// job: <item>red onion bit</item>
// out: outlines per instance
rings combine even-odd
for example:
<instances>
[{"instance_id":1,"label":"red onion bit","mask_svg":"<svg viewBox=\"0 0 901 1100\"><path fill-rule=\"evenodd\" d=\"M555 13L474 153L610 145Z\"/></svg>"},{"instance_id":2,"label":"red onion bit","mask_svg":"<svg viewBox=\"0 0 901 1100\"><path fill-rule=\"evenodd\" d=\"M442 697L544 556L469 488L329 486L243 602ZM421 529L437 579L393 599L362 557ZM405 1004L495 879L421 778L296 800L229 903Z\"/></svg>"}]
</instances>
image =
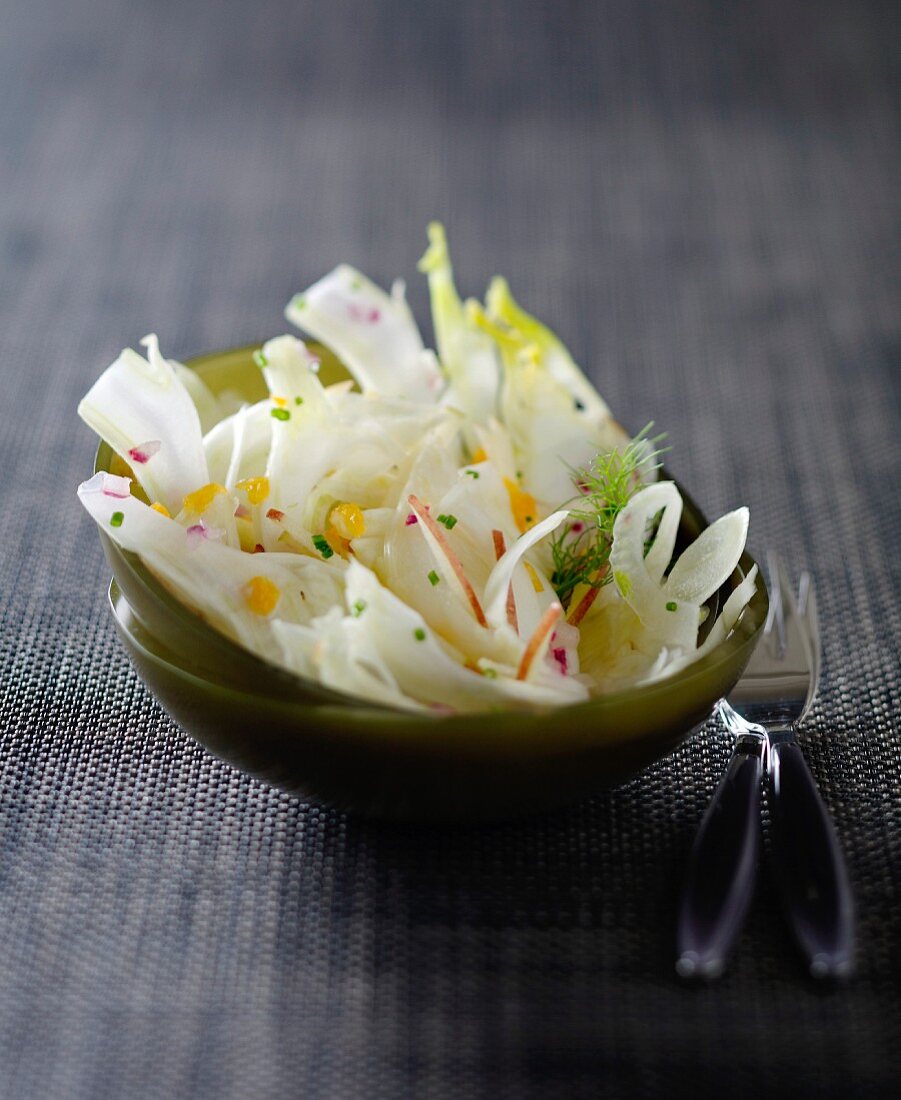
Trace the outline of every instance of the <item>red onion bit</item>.
<instances>
[{"instance_id":1,"label":"red onion bit","mask_svg":"<svg viewBox=\"0 0 901 1100\"><path fill-rule=\"evenodd\" d=\"M364 307L354 302L350 302L347 307L348 313L351 318L356 321L368 324L376 324L381 318L381 314L379 309L374 307Z\"/></svg>"},{"instance_id":2,"label":"red onion bit","mask_svg":"<svg viewBox=\"0 0 901 1100\"><path fill-rule=\"evenodd\" d=\"M121 476L104 473L102 476L101 490L103 495L117 499L127 499L130 495L130 489L131 479Z\"/></svg>"},{"instance_id":3,"label":"red onion bit","mask_svg":"<svg viewBox=\"0 0 901 1100\"><path fill-rule=\"evenodd\" d=\"M225 534L225 530L207 526L201 519L200 523L189 526L186 530L186 537L189 549L194 550L204 541L212 541L217 542L222 540Z\"/></svg>"},{"instance_id":4,"label":"red onion bit","mask_svg":"<svg viewBox=\"0 0 901 1100\"><path fill-rule=\"evenodd\" d=\"M552 648L552 655L554 660L558 665L563 675L568 674L568 661L566 649L562 647Z\"/></svg>"},{"instance_id":5,"label":"red onion bit","mask_svg":"<svg viewBox=\"0 0 901 1100\"><path fill-rule=\"evenodd\" d=\"M131 461L140 464L145 464L161 449L161 440L150 440L133 448L128 451L128 456Z\"/></svg>"}]
</instances>

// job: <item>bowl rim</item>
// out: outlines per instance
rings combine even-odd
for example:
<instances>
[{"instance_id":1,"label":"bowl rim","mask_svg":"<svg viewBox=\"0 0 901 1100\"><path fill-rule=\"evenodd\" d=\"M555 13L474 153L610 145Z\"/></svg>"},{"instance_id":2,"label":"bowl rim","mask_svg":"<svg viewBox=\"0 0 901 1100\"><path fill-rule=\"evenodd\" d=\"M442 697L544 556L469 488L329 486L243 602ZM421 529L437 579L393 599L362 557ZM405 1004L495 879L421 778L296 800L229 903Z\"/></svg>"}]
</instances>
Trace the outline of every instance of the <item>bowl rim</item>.
<instances>
[{"instance_id":1,"label":"bowl rim","mask_svg":"<svg viewBox=\"0 0 901 1100\"><path fill-rule=\"evenodd\" d=\"M271 691L261 692L216 683L180 664L175 664L141 647L155 661L177 670L183 676L209 684L243 698L255 696L288 705L321 708L341 707L412 723L446 721L448 717L436 712L403 710L349 695L272 663L218 630L171 592L144 563L138 553L116 546L116 551L151 594L177 616L192 616L194 626L209 634L236 659L257 664L266 675L309 690L320 698L275 698ZM767 619L769 597L763 572L759 570L756 591L729 635L708 653L677 673L656 681L594 696L582 702L524 711L508 707L475 711L452 716L454 721L477 720L496 713L551 714L561 711L587 715L599 710L617 710L636 701L650 706L652 696L665 695L676 686L683 688L693 681L708 677L737 657L742 648L747 647L747 661ZM180 361L183 365L199 373L225 356L250 355L266 341L206 352ZM678 480L667 474L676 485L683 500L684 512L696 517L703 526L709 525L707 517ZM101 438L94 456L94 473L109 472L109 464L117 453ZM735 572L742 580L757 563L745 549L734 572L724 584L733 587ZM310 346L319 347L317 341L307 341ZM118 620L108 588L108 597ZM114 576L111 581L121 590Z\"/></svg>"}]
</instances>

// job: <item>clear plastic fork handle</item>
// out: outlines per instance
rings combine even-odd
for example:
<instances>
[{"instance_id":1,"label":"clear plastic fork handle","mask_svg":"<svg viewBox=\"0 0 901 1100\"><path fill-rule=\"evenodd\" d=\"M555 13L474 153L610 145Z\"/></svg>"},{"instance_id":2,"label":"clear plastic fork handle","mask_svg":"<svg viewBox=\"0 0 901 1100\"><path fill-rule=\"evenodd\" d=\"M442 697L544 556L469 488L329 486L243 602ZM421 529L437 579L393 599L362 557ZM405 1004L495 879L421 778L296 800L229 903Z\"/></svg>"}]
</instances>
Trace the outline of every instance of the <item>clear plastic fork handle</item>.
<instances>
[{"instance_id":1,"label":"clear plastic fork handle","mask_svg":"<svg viewBox=\"0 0 901 1100\"><path fill-rule=\"evenodd\" d=\"M699 827L689 858L677 925L677 973L684 978L715 978L722 972L752 898L758 858L760 829L760 788L767 742L764 730L747 723L724 701L718 711L728 729L737 736L733 754Z\"/></svg>"}]
</instances>

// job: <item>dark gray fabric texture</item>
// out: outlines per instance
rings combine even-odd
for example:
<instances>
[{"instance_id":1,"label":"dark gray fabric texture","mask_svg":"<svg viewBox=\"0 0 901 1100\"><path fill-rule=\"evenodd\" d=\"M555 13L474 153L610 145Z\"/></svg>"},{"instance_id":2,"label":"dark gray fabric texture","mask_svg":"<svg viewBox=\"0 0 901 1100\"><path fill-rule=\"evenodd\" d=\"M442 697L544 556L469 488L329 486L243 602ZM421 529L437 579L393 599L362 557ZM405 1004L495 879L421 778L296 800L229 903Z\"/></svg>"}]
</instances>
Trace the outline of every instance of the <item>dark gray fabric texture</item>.
<instances>
[{"instance_id":1,"label":"dark gray fabric texture","mask_svg":"<svg viewBox=\"0 0 901 1100\"><path fill-rule=\"evenodd\" d=\"M898 8L890 3L329 3L7 0L0 11L0 494L0 1097L9 1098L481 1097L891 1095L898 1073L899 928L898 547L898 121L894 64ZM283 332L282 303L342 259L383 281L405 275L417 314L426 323L425 289L415 271L428 219L446 220L463 291L478 294L495 271L567 340L623 422L637 428L653 417L673 447L670 465L710 514L750 504L752 551L773 545L817 574L826 669L802 742L847 854L859 915L859 976L844 989L822 990L803 975L765 873L729 973L710 988L683 988L673 974L674 911L688 846L727 759L728 741L711 723L634 782L548 818L489 828L384 827L301 803L216 761L175 727L143 688L115 639L104 593L108 575L96 535L73 490L90 471L94 440L74 415L77 400L121 347L157 330L166 353L178 358Z\"/></svg>"}]
</instances>

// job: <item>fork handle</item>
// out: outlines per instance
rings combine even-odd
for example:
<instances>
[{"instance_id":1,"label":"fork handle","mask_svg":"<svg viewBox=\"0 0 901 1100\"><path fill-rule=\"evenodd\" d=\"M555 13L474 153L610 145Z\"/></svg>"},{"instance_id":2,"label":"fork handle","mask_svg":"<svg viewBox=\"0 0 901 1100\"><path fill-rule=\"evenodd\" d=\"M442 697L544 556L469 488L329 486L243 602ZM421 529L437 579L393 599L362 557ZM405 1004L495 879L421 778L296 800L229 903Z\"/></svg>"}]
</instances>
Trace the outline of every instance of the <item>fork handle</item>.
<instances>
[{"instance_id":1,"label":"fork handle","mask_svg":"<svg viewBox=\"0 0 901 1100\"><path fill-rule=\"evenodd\" d=\"M853 902L847 870L829 813L823 802L799 745L792 739L781 740L778 734L771 738L768 764L771 835L771 860L784 907L796 939L814 978L843 977L851 973L853 964L854 930Z\"/></svg>"},{"instance_id":2,"label":"fork handle","mask_svg":"<svg viewBox=\"0 0 901 1100\"><path fill-rule=\"evenodd\" d=\"M683 977L715 978L721 973L744 919L753 894L760 835L759 809L763 742L759 737L742 736L700 825L690 854L677 927L677 972Z\"/></svg>"}]
</instances>

